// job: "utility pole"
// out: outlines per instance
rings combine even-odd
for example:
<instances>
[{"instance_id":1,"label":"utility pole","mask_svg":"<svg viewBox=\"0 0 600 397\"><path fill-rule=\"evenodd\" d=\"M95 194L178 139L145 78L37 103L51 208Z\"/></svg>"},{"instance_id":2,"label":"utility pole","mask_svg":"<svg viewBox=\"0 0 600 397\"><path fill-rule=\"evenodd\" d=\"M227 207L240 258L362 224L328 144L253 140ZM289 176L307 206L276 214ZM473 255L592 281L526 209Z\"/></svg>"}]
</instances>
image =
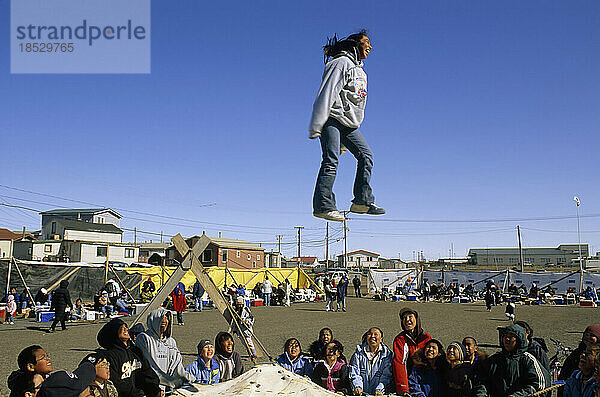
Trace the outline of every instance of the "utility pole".
<instances>
[{"instance_id":1,"label":"utility pole","mask_svg":"<svg viewBox=\"0 0 600 397\"><path fill-rule=\"evenodd\" d=\"M278 253L281 253L281 241L282 235L277 235L278 243Z\"/></svg>"},{"instance_id":2,"label":"utility pole","mask_svg":"<svg viewBox=\"0 0 600 397\"><path fill-rule=\"evenodd\" d=\"M163 243L163 233L161 229L160 236L160 242Z\"/></svg>"},{"instance_id":3,"label":"utility pole","mask_svg":"<svg viewBox=\"0 0 600 397\"><path fill-rule=\"evenodd\" d=\"M347 268L347 228L346 219L347 211L343 211L344 218L343 222L344 232L344 252L343 267L346 268Z\"/></svg>"},{"instance_id":4,"label":"utility pole","mask_svg":"<svg viewBox=\"0 0 600 397\"><path fill-rule=\"evenodd\" d=\"M134 244L137 244L137 229L138 228L134 227Z\"/></svg>"},{"instance_id":5,"label":"utility pole","mask_svg":"<svg viewBox=\"0 0 600 397\"><path fill-rule=\"evenodd\" d=\"M326 261L325 260L326 266L326 270L329 266L328 267L329 249L329 224L330 223L326 222L326 253L325 257Z\"/></svg>"},{"instance_id":6,"label":"utility pole","mask_svg":"<svg viewBox=\"0 0 600 397\"><path fill-rule=\"evenodd\" d=\"M301 230L305 227L299 226L297 226L296 229L298 229L297 234L298 232L298 245L297 250L298 266L300 265L301 249Z\"/></svg>"},{"instance_id":7,"label":"utility pole","mask_svg":"<svg viewBox=\"0 0 600 397\"><path fill-rule=\"evenodd\" d=\"M524 272L524 265L523 256L521 238L520 227L521 226L517 225L518 237L519 256L520 266L521 272Z\"/></svg>"}]
</instances>

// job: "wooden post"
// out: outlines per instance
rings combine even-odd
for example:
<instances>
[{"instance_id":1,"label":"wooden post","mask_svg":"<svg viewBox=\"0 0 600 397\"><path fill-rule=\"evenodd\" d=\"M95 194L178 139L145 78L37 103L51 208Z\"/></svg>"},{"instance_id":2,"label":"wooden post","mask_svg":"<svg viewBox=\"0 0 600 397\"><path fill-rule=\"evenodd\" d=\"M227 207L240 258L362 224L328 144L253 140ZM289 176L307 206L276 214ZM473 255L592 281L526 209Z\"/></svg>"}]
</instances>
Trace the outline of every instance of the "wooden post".
<instances>
[{"instance_id":1,"label":"wooden post","mask_svg":"<svg viewBox=\"0 0 600 397\"><path fill-rule=\"evenodd\" d=\"M34 298L31 293L29 288L26 283L24 278L20 270L16 261L15 259L11 257L11 261L14 261L15 268L16 268L18 273L27 293L27 294L33 303L34 307L35 306L35 302Z\"/></svg>"},{"instance_id":2,"label":"wooden post","mask_svg":"<svg viewBox=\"0 0 600 397\"><path fill-rule=\"evenodd\" d=\"M11 272L12 260L10 260L8 264L8 268L6 286L6 294L4 295L8 295L10 291L10 284Z\"/></svg>"},{"instance_id":3,"label":"wooden post","mask_svg":"<svg viewBox=\"0 0 600 397\"><path fill-rule=\"evenodd\" d=\"M106 284L108 280L109 262L109 244L107 244L106 249L106 259L105 268L104 283L106 286Z\"/></svg>"}]
</instances>

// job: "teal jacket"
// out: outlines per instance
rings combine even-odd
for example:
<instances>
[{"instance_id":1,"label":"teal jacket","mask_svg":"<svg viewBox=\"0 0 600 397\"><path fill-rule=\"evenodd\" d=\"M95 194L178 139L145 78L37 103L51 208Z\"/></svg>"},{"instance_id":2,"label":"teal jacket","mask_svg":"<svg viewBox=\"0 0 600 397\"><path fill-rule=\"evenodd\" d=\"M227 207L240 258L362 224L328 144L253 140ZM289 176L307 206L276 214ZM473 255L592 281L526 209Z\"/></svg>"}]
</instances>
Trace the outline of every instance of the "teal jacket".
<instances>
[{"instance_id":1,"label":"teal jacket","mask_svg":"<svg viewBox=\"0 0 600 397\"><path fill-rule=\"evenodd\" d=\"M472 393L474 397L504 397L510 395L516 397L526 397L551 386L551 382L549 374L537 360L527 350L528 344L525 330L516 324L499 330L500 343L503 347L502 336L507 332L515 334L517 338L517 349L511 353L504 350L493 355L483 364L482 377L482 386Z\"/></svg>"}]
</instances>

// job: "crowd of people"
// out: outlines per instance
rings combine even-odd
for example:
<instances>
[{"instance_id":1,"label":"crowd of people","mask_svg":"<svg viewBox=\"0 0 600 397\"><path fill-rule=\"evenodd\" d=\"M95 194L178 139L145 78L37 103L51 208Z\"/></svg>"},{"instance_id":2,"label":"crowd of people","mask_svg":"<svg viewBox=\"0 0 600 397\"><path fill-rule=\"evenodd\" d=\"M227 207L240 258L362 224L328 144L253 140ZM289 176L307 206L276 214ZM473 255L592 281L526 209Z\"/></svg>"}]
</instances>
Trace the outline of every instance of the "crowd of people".
<instances>
[{"instance_id":1,"label":"crowd of people","mask_svg":"<svg viewBox=\"0 0 600 397\"><path fill-rule=\"evenodd\" d=\"M393 394L417 397L484 397L549 395L548 389L552 384L550 374L551 369L543 339L535 338L532 327L522 320L498 329L501 351L488 355L479 346L474 335L466 335L445 346L426 331L416 310L412 308L402 308L399 314L401 331L393 340L391 347L385 344L383 331L375 326L365 331L355 349L349 354L330 328L321 329L317 338L304 353L299 339L292 337L285 341L282 353L274 360L283 368L308 379L327 390L345 395L376 395ZM130 329L121 318L113 318L102 326L97 335L98 349L84 358L74 372L54 371L49 353L37 345L26 347L17 358L18 367L7 380L13 396L91 396L158 397L187 383L216 384L236 378L245 371L231 331L220 331L214 339L201 339L197 346L197 357L186 366L172 333L174 321L172 311L160 308L148 313L145 328L139 323ZM565 361L558 378L566 381L561 391L564 397L585 397L600 396L600 325L589 325L583 333L580 344ZM246 304L238 298L235 308L243 320ZM247 334L242 330L242 338L250 339L251 333Z\"/></svg>"}]
</instances>

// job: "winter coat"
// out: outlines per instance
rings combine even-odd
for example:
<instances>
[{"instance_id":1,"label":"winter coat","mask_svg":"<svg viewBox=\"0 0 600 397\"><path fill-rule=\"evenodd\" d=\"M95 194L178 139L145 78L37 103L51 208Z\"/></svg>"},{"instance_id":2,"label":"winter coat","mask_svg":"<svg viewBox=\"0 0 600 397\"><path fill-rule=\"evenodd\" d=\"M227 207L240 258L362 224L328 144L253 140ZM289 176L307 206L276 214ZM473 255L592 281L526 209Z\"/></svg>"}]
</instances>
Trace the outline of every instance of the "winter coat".
<instances>
[{"instance_id":1,"label":"winter coat","mask_svg":"<svg viewBox=\"0 0 600 397\"><path fill-rule=\"evenodd\" d=\"M196 281L193 287L193 291L192 293L195 298L201 298L203 295L205 291L200 282L198 281Z\"/></svg>"},{"instance_id":2,"label":"winter coat","mask_svg":"<svg viewBox=\"0 0 600 397\"><path fill-rule=\"evenodd\" d=\"M582 370L576 370L566 381L563 393L563 397L594 397L594 390L598 385L592 376L591 378L585 379Z\"/></svg>"},{"instance_id":3,"label":"winter coat","mask_svg":"<svg viewBox=\"0 0 600 397\"><path fill-rule=\"evenodd\" d=\"M527 352L531 353L548 372L550 369L550 364L547 352L539 342L534 337L529 344L527 350Z\"/></svg>"},{"instance_id":4,"label":"winter coat","mask_svg":"<svg viewBox=\"0 0 600 397\"><path fill-rule=\"evenodd\" d=\"M408 379L408 375L412 366L412 362L411 358L415 351L424 347L431 337L428 333L423 331L421 327L420 319L417 313L411 309L405 308L400 311L400 318L407 312L414 313L417 321L417 325L413 333L411 334L404 330L400 334L395 337L393 345L394 358L393 359L393 374L397 394L409 392Z\"/></svg>"},{"instance_id":5,"label":"winter coat","mask_svg":"<svg viewBox=\"0 0 600 397\"><path fill-rule=\"evenodd\" d=\"M17 310L17 306L13 295L8 295L7 297L6 312L7 314L14 315Z\"/></svg>"},{"instance_id":6,"label":"winter coat","mask_svg":"<svg viewBox=\"0 0 600 397\"><path fill-rule=\"evenodd\" d=\"M348 279L344 277L340 281L337 286L336 290L338 298L338 299L342 299L347 296L347 292L348 284L349 284Z\"/></svg>"},{"instance_id":7,"label":"winter coat","mask_svg":"<svg viewBox=\"0 0 600 397\"><path fill-rule=\"evenodd\" d=\"M479 397L502 397L510 395L516 397L529 396L550 386L551 382L549 374L531 353L527 352L528 341L524 329L517 325L511 325L500 330L500 343L503 347L502 336L507 332L515 334L517 338L515 351L509 353L503 348L501 352L496 353L489 358L482 369L482 387L472 395Z\"/></svg>"},{"instance_id":8,"label":"winter coat","mask_svg":"<svg viewBox=\"0 0 600 397\"><path fill-rule=\"evenodd\" d=\"M386 392L392 390L392 365L393 355L390 349L386 345L382 343L378 352L373 358L373 360L369 360L367 352L371 353L366 342L357 346L355 351L350 360L350 376L353 390L359 388L366 394L374 395L376 391Z\"/></svg>"},{"instance_id":9,"label":"winter coat","mask_svg":"<svg viewBox=\"0 0 600 397\"><path fill-rule=\"evenodd\" d=\"M468 362L464 362L453 367L446 361L442 367L442 372L444 384L444 397L470 397L479 387L478 382L475 378L474 371L474 366Z\"/></svg>"},{"instance_id":10,"label":"winter coat","mask_svg":"<svg viewBox=\"0 0 600 397\"><path fill-rule=\"evenodd\" d=\"M411 360L413 364L411 367L407 382L409 387L408 391L412 397L445 397L443 390L443 385L442 372L440 368L443 363L443 356L438 357L436 360L436 368L433 368L429 362L424 357L422 347L412 355Z\"/></svg>"},{"instance_id":11,"label":"winter coat","mask_svg":"<svg viewBox=\"0 0 600 397\"><path fill-rule=\"evenodd\" d=\"M172 317L171 312L162 308L151 311L147 318L147 330L137 336L135 343L141 350L160 379L160 384L174 388L181 386L186 381L192 381L195 379L186 372L182 361L182 357L175 341L171 336L172 332ZM163 336L161 338L160 327L162 319L166 315L169 319L169 324Z\"/></svg>"},{"instance_id":12,"label":"winter coat","mask_svg":"<svg viewBox=\"0 0 600 397\"><path fill-rule=\"evenodd\" d=\"M184 312L186 309L187 305L187 301L184 292L180 289L176 289L171 293L171 297L173 302L173 307L176 312Z\"/></svg>"},{"instance_id":13,"label":"winter coat","mask_svg":"<svg viewBox=\"0 0 600 397\"><path fill-rule=\"evenodd\" d=\"M221 376L220 380L221 382L229 380L235 378L243 373L244 369L240 354L236 351L234 351L228 356L223 353L219 352L215 352L214 359L218 362Z\"/></svg>"},{"instance_id":14,"label":"winter coat","mask_svg":"<svg viewBox=\"0 0 600 397\"><path fill-rule=\"evenodd\" d=\"M203 384L214 384L219 383L221 377L219 363L214 359L216 358L211 358L210 364L210 368L207 367L205 362L202 358L198 357L195 361L191 362L185 369L195 380L197 382Z\"/></svg>"},{"instance_id":15,"label":"winter coat","mask_svg":"<svg viewBox=\"0 0 600 397\"><path fill-rule=\"evenodd\" d=\"M313 366L310 358L302 354L301 354L292 362L287 352L285 352L276 358L276 362L284 368L301 376L311 377L313 370Z\"/></svg>"},{"instance_id":16,"label":"winter coat","mask_svg":"<svg viewBox=\"0 0 600 397\"><path fill-rule=\"evenodd\" d=\"M109 380L107 380L102 387L98 386L95 382L90 385L90 391L93 397L119 397L119 393L113 383Z\"/></svg>"},{"instance_id":17,"label":"winter coat","mask_svg":"<svg viewBox=\"0 0 600 397\"><path fill-rule=\"evenodd\" d=\"M52 305L55 310L55 319L60 319L64 315L66 307L73 307L70 296L68 289L67 291L68 284L69 284L67 280L62 280L60 284L59 288L54 292L52 301Z\"/></svg>"},{"instance_id":18,"label":"winter coat","mask_svg":"<svg viewBox=\"0 0 600 397\"><path fill-rule=\"evenodd\" d=\"M349 369L345 361L338 359L331 369L324 361L319 361L315 364L311 378L313 382L326 389L333 392L341 392L345 394L350 394L352 385L351 384L349 376Z\"/></svg>"},{"instance_id":19,"label":"winter coat","mask_svg":"<svg viewBox=\"0 0 600 397\"><path fill-rule=\"evenodd\" d=\"M106 350L105 354L107 360L110 364L110 379L117 390L120 397L158 397L160 394L159 379L140 349L129 341L125 345L118 337L118 333L121 326L125 324L120 318L115 318L102 327L97 336L98 343Z\"/></svg>"}]
</instances>

